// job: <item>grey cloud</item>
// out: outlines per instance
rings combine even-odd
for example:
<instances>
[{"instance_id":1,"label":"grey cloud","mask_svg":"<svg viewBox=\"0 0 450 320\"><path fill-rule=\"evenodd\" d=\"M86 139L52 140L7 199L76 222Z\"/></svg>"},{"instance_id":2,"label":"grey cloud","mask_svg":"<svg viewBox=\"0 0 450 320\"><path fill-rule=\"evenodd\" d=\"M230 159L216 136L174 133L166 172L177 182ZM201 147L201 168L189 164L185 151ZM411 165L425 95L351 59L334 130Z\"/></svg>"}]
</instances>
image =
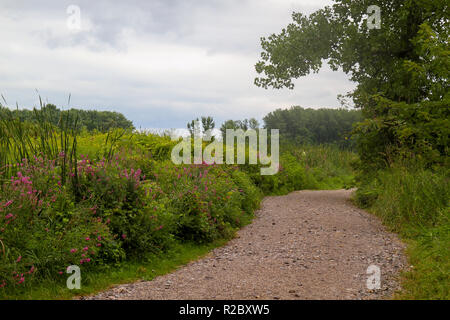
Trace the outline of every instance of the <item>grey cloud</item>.
<instances>
[{"instance_id":1,"label":"grey cloud","mask_svg":"<svg viewBox=\"0 0 450 320\"><path fill-rule=\"evenodd\" d=\"M313 106L337 106L336 94L350 91L353 86L341 72L333 73L325 68L323 72L299 79L295 90L264 90L253 86L254 67L260 53L259 38L279 31L290 22L290 15L293 10L309 12L330 2L313 0L294 1L284 0L207 0L141 1L135 0L124 2L100 0L27 1L5 0L0 3L0 37L5 40L0 55L1 78L0 89L12 106L17 101L20 106L31 107L37 103L36 88L51 102L61 106L66 106L68 94L72 93L72 106L83 108L109 109L122 112L140 127L184 127L187 121L201 115L213 115L217 123L232 118L254 117L259 119L267 113L279 107L288 107L292 105ZM66 8L72 4L78 5L81 10L82 24L86 24L88 30L70 34L65 25L67 17Z\"/></svg>"}]
</instances>

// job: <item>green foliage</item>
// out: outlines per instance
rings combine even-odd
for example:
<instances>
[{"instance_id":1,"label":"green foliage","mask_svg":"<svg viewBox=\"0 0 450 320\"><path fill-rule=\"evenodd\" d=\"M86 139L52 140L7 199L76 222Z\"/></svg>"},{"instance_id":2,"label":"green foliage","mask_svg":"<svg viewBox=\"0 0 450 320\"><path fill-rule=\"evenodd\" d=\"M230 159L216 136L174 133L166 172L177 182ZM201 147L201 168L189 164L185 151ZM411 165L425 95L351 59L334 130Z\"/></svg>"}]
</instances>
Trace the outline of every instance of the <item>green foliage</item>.
<instances>
[{"instance_id":1,"label":"green foliage","mask_svg":"<svg viewBox=\"0 0 450 320\"><path fill-rule=\"evenodd\" d=\"M221 238L229 238L246 219L245 215L252 214L259 203L260 195L256 188L245 175L234 172L238 169L229 168L221 165L208 165L176 166L171 162L158 162L154 169L154 178L163 191L172 194L170 204L176 216L177 226L176 235L182 239L203 242L215 240Z\"/></svg>"},{"instance_id":2,"label":"green foliage","mask_svg":"<svg viewBox=\"0 0 450 320\"><path fill-rule=\"evenodd\" d=\"M90 131L108 132L111 128L134 129L132 122L126 119L121 113L108 111L86 110L72 108L66 111L62 111L52 104L46 104L41 107L41 111L47 115L47 119L49 123L55 126L59 124L61 117L68 113L73 118L78 118L78 128ZM0 119L5 118L12 117L22 122L34 122L38 121L34 115L35 110L22 109L12 110L9 109L0 105Z\"/></svg>"},{"instance_id":3,"label":"green foliage","mask_svg":"<svg viewBox=\"0 0 450 320\"><path fill-rule=\"evenodd\" d=\"M281 137L299 144L318 144L333 143L350 148L352 145L351 134L354 124L362 120L361 112L356 110L336 109L306 109L299 107L292 107L289 109L278 109L264 116L265 128L270 129L279 129Z\"/></svg>"},{"instance_id":4,"label":"green foliage","mask_svg":"<svg viewBox=\"0 0 450 320\"><path fill-rule=\"evenodd\" d=\"M158 136L146 133L130 133L119 128L106 133L79 131L72 128L70 122L56 127L47 120L38 122L13 121L9 128L6 123L1 127L9 133L2 138L13 147L5 155L5 161L15 160L5 167L12 170L12 179L2 180L0 197L0 296L23 294L43 283L49 282L64 285L65 269L72 264L81 266L83 275L119 266L134 260L144 260L153 255L162 255L183 242L208 243L232 237L237 229L250 221L264 193L281 194L298 189L325 186L328 180L316 179L318 172L309 169L317 156L341 151L324 147L303 147L309 155L308 159L301 159L296 146L287 146L281 157L280 172L273 176L260 176L260 165L176 165L169 161L171 150L176 143L167 136ZM21 161L15 153L20 146L17 142L24 141L20 156L25 155ZM325 171L336 169L333 164ZM34 156L36 149L41 155ZM35 138L34 132L41 132ZM27 126L35 130L26 130Z\"/></svg>"},{"instance_id":5,"label":"green foliage","mask_svg":"<svg viewBox=\"0 0 450 320\"><path fill-rule=\"evenodd\" d=\"M448 172L442 168L437 170L427 170L419 163L409 164L394 165L389 169L378 171L374 178L364 180L356 194L356 200L362 207L369 207L371 211L382 218L383 222L394 231L399 233L409 244L408 252L413 269L405 275L403 286L404 290L400 293L399 298L416 299L450 299L450 256L449 247L450 235L449 231L450 221L449 198L450 194Z\"/></svg>"},{"instance_id":6,"label":"green foliage","mask_svg":"<svg viewBox=\"0 0 450 320\"><path fill-rule=\"evenodd\" d=\"M283 142L281 149L279 172L274 175L268 175L264 176L260 174L260 166L246 165L241 165L241 170L247 173L258 188L262 190L264 194L281 195L297 190L310 189L330 189L349 188L355 186L352 163L356 162L357 156L353 153L346 150L342 150L338 147L334 145L298 145L291 142L287 143Z\"/></svg>"},{"instance_id":7,"label":"green foliage","mask_svg":"<svg viewBox=\"0 0 450 320\"><path fill-rule=\"evenodd\" d=\"M261 60L256 65L256 71L263 76L255 78L255 84L264 88L271 87L278 88L285 87L294 88L291 80L319 70L323 60L327 59L333 69L342 68L358 85L355 93L357 105L362 107L362 95L380 92L392 100L412 102L421 100L431 94L432 87L423 87L420 81L413 81L403 68L405 60L421 65L425 61L431 61L434 67L448 71L448 60L444 66L438 64L438 60L430 60L431 56L448 59L448 52L444 55L438 47L448 47L448 31L449 19L446 13L448 6L445 1L428 0L388 1L353 1L335 0L333 4L306 16L300 13L292 13L293 22L279 33L261 39L262 49ZM380 29L369 29L368 22L367 8L372 5L378 5L382 14L382 24ZM436 88L446 88L446 77L434 78ZM428 51L429 41L433 42L434 51ZM434 33L434 40L427 36ZM420 38L425 35L428 40ZM425 83L430 83L430 77Z\"/></svg>"},{"instance_id":8,"label":"green foliage","mask_svg":"<svg viewBox=\"0 0 450 320\"><path fill-rule=\"evenodd\" d=\"M259 128L259 124L257 120L253 118L249 118L251 119L237 120L228 120L223 123L220 129L223 138L225 141L226 135L226 131L227 129L231 129L236 130L241 129L245 131L249 129L256 130Z\"/></svg>"},{"instance_id":9,"label":"green foliage","mask_svg":"<svg viewBox=\"0 0 450 320\"><path fill-rule=\"evenodd\" d=\"M369 0L355 1L335 0L334 4L306 16L300 13L292 13L293 22L279 33L261 39L262 48L261 59L255 66L259 76L255 80L256 85L265 88L294 88L293 79L318 71L326 59L333 70L342 69L358 87L347 96L352 98L357 108L361 108L364 120L356 126L353 132L360 159L355 165L359 172L360 185L357 194L357 202L380 215L387 224L411 241L410 256L416 268L407 276L405 298L441 298L448 299L449 295L448 206L448 174L441 168L448 168L448 154L450 119L449 82L450 63L448 2L437 0L375 1ZM294 136L308 136L309 132L302 127L293 130L295 123L289 123L287 112L283 113L272 114L272 121ZM381 9L381 28L369 30L367 8L375 4Z\"/></svg>"},{"instance_id":10,"label":"green foliage","mask_svg":"<svg viewBox=\"0 0 450 320\"><path fill-rule=\"evenodd\" d=\"M265 88L293 87L292 79L305 75L312 71L318 72L323 60L327 59L333 69L342 68L357 84L357 89L351 94L356 106L361 108L366 119L356 131L362 163L368 170L385 165L393 160L389 158L400 149L429 159L430 163L443 160L446 155L448 142L448 84L450 59L448 42L449 18L445 13L448 8L444 1L414 0L393 2L379 1L337 1L334 5L317 11L308 17L298 13L293 14L293 22L278 35L271 35L268 39L262 38L262 60L256 64L256 69L262 76L255 79L256 84ZM368 29L366 9L371 5L379 6L382 13L382 25L380 29Z\"/></svg>"}]
</instances>

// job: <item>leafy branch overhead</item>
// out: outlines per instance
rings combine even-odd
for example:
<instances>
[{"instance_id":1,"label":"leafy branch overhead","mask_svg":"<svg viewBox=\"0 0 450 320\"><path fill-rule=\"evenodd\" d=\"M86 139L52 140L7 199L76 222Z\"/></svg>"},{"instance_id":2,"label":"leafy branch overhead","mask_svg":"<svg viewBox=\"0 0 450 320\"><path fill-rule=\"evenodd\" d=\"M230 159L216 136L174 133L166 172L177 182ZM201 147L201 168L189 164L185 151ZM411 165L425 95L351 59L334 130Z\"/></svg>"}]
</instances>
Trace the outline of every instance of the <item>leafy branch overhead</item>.
<instances>
[{"instance_id":1,"label":"leafy branch overhead","mask_svg":"<svg viewBox=\"0 0 450 320\"><path fill-rule=\"evenodd\" d=\"M366 169L387 165L394 154L403 154L406 158L414 154L426 159L430 163L443 163L448 153L449 122L450 115L449 100L449 75L450 65L448 1L438 0L377 1L369 0L353 1L335 0L333 5L317 11L308 16L301 13L293 13L291 23L279 33L261 39L262 50L261 59L255 67L259 75L255 80L255 84L263 88L294 88L293 80L313 72L318 72L325 60L335 70L342 69L358 87L349 95L357 108L361 108L366 119L354 130L359 146L359 152ZM379 29L369 29L367 8L373 5L380 7L381 24ZM436 124L430 126L426 121Z\"/></svg>"}]
</instances>

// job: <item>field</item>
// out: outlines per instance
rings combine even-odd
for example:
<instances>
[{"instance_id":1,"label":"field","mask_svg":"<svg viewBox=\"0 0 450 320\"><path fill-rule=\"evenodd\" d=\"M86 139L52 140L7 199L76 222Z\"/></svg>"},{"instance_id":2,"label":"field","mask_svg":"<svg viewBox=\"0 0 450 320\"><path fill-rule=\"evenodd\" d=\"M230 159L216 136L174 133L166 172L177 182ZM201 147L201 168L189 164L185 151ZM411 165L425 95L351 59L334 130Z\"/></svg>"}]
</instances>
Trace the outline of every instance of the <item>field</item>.
<instances>
[{"instance_id":1,"label":"field","mask_svg":"<svg viewBox=\"0 0 450 320\"><path fill-rule=\"evenodd\" d=\"M12 118L3 118L1 122L1 150L0 245L0 296L5 299L24 298L64 298L105 288L114 283L139 279L148 279L197 257L234 236L236 230L250 222L263 196L270 194L285 194L294 190L350 187L354 184L350 162L355 160L355 154L330 145L282 147L279 174L271 176L260 176L259 165L175 165L170 160L170 150L176 143L167 136L133 132L123 129L115 129L104 133L77 129L76 119L64 113L57 125L51 124L45 110L36 111L36 121L25 122ZM70 291L66 288L67 268L71 265L80 265L83 282L82 289Z\"/></svg>"}]
</instances>

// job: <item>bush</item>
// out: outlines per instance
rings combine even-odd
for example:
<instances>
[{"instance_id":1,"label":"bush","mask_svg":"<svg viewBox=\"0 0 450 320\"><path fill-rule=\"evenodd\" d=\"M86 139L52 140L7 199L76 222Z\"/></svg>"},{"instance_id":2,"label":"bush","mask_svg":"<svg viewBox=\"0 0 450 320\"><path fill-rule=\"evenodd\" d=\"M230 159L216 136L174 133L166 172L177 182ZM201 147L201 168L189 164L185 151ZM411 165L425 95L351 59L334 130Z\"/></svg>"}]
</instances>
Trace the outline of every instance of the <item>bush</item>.
<instances>
[{"instance_id":1,"label":"bush","mask_svg":"<svg viewBox=\"0 0 450 320\"><path fill-rule=\"evenodd\" d=\"M175 165L168 158L173 141L165 137L141 134L135 136L119 133L120 140L110 144L104 144L106 134L88 134L84 132L79 140L80 147L69 148L67 152L60 152L56 159L48 159L42 155L1 169L2 176L10 171L14 177L0 184L0 295L13 295L18 292L32 289L34 284L50 279L64 285L66 268L71 265L79 265L83 272L100 268L109 268L131 260L141 261L165 253L181 242L207 243L212 241L231 238L238 229L250 221L261 200L263 194L282 194L298 189L318 187L314 172L293 150L282 152L279 173L272 176L260 176L260 165Z\"/></svg>"},{"instance_id":2,"label":"bush","mask_svg":"<svg viewBox=\"0 0 450 320\"><path fill-rule=\"evenodd\" d=\"M239 173L236 168L219 165L191 165L179 166L167 161L155 167L154 180L161 187L162 191L170 195L170 204L176 217L177 230L176 235L179 239L205 242L220 238L229 238L241 224L241 218L246 213L251 215L259 201L259 194L256 188L251 185L251 181L243 174Z\"/></svg>"},{"instance_id":3,"label":"bush","mask_svg":"<svg viewBox=\"0 0 450 320\"><path fill-rule=\"evenodd\" d=\"M448 171L443 168L435 168L435 170L425 170L421 164L403 164L395 164L392 168L378 171L377 175L371 177L363 176L362 184L356 194L356 202L362 206L368 207L370 211L381 217L384 223L408 241L410 262L414 267L411 271L405 274L403 285L404 289L400 295L401 298L414 299L450 299L449 288L450 250L448 245L450 241L450 233L449 186Z\"/></svg>"}]
</instances>

